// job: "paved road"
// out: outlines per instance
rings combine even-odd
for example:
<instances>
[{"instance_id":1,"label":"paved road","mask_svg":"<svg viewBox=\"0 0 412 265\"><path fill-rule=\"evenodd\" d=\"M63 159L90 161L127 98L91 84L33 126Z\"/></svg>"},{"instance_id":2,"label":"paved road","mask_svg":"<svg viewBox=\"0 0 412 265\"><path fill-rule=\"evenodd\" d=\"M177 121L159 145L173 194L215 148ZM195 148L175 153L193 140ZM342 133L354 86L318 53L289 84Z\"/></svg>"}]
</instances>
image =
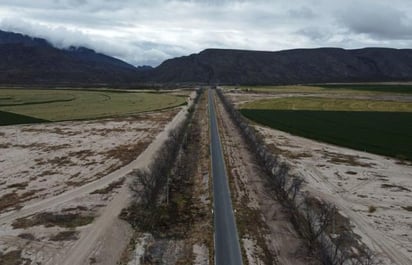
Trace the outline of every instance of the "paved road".
<instances>
[{"instance_id":1,"label":"paved road","mask_svg":"<svg viewBox=\"0 0 412 265\"><path fill-rule=\"evenodd\" d=\"M214 237L215 241L215 265L239 265L243 264L241 254L239 242L235 220L233 212L225 166L218 129L215 109L213 97L215 92L213 90L209 90L209 110L210 122L211 144L212 168L214 199L214 219L215 233Z\"/></svg>"}]
</instances>

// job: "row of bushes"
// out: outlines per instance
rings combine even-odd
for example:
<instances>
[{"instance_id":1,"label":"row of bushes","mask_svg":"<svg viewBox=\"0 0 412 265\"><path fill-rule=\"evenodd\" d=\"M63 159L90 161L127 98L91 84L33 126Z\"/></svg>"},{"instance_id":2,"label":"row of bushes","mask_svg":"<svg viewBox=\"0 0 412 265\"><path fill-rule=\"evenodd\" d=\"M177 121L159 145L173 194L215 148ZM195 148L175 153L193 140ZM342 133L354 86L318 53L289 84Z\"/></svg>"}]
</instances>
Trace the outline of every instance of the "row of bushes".
<instances>
[{"instance_id":1,"label":"row of bushes","mask_svg":"<svg viewBox=\"0 0 412 265\"><path fill-rule=\"evenodd\" d=\"M217 93L226 110L246 141L262 167L266 173L268 185L274 192L273 193L281 204L290 210L295 226L301 234L303 238L307 240L309 249L313 251L318 251L320 260L324 264L331 264L336 265L341 264L366 265L377 264L371 252L364 247L358 252L362 252L356 255L351 251L351 247L356 241L352 232L350 229L344 230L338 234L333 234L335 218L339 214L335 206L314 197L307 193L301 192L301 188L304 183L304 179L291 173L291 166L279 156L271 151L267 146L263 138L235 108L233 104L226 98L221 90L217 88Z\"/></svg>"},{"instance_id":2,"label":"row of bushes","mask_svg":"<svg viewBox=\"0 0 412 265\"><path fill-rule=\"evenodd\" d=\"M135 170L132 174L133 179L130 185L130 189L132 192L133 200L129 208L122 213L122 217L127 220L135 227L145 231L155 232L164 230L163 227L168 225L167 223L169 208L166 204L169 199L169 191L171 180L177 173L173 171L182 155L182 149L187 147L188 131L190 127L195 107L203 91L198 89L192 105L188 109L185 119L172 130L169 133L168 137L154 156L151 163L145 168Z\"/></svg>"}]
</instances>

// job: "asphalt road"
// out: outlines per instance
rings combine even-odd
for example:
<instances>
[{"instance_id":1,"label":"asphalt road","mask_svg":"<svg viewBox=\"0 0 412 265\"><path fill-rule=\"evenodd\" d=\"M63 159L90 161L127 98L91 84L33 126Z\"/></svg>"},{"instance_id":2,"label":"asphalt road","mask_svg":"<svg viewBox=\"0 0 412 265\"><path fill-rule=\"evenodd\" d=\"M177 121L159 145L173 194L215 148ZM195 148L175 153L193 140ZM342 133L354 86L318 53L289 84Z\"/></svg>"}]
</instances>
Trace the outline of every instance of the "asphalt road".
<instances>
[{"instance_id":1,"label":"asphalt road","mask_svg":"<svg viewBox=\"0 0 412 265\"><path fill-rule=\"evenodd\" d=\"M225 165L219 134L214 102L213 98L215 91L210 89L209 92L209 108L211 143L210 142L212 161L213 191L214 193L214 220L215 232L214 236L215 246L215 265L242 265L242 259L236 225L235 219L233 211Z\"/></svg>"}]
</instances>

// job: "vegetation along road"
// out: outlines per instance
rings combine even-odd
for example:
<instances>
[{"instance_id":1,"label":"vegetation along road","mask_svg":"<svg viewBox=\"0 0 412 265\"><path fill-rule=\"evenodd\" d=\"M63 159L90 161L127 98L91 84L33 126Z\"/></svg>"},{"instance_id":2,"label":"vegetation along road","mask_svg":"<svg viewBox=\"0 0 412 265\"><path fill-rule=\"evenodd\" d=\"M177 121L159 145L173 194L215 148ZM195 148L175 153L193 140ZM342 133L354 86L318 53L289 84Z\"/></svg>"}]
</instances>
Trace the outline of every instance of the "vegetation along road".
<instances>
[{"instance_id":1,"label":"vegetation along road","mask_svg":"<svg viewBox=\"0 0 412 265\"><path fill-rule=\"evenodd\" d=\"M229 265L233 264L238 265L242 264L242 260L239 242L235 220L233 213L232 205L223 155L219 134L214 103L214 91L209 89L209 106L211 143L210 141L212 161L213 190L214 194L214 200L215 246L215 264L218 265L224 264Z\"/></svg>"}]
</instances>

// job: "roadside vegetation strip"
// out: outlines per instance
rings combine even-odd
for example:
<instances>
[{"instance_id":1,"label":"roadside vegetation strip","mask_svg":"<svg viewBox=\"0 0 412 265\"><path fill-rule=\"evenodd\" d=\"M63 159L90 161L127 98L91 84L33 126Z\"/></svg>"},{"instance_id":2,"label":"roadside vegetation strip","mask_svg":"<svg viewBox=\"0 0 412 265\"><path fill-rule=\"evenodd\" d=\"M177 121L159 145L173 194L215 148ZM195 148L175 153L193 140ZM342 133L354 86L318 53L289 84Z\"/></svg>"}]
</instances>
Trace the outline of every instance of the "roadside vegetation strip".
<instances>
[{"instance_id":1,"label":"roadside vegetation strip","mask_svg":"<svg viewBox=\"0 0 412 265\"><path fill-rule=\"evenodd\" d=\"M358 111L381 112L408 112L412 113L412 102L403 102L384 100L375 100L353 99L331 98L309 97L286 97L288 98L267 99L250 102L244 104L239 108L244 109L281 110L292 110L337 111Z\"/></svg>"},{"instance_id":2,"label":"roadside vegetation strip","mask_svg":"<svg viewBox=\"0 0 412 265\"><path fill-rule=\"evenodd\" d=\"M32 117L13 113L2 111L0 111L0 126L9 125L22 124L41 123L49 122L49 121Z\"/></svg>"},{"instance_id":3,"label":"roadside vegetation strip","mask_svg":"<svg viewBox=\"0 0 412 265\"><path fill-rule=\"evenodd\" d=\"M118 92L108 91L54 90L42 90L0 89L0 110L32 117L39 119L54 121L75 120L90 119L132 114L171 108L185 104L186 98L165 93Z\"/></svg>"},{"instance_id":4,"label":"roadside vegetation strip","mask_svg":"<svg viewBox=\"0 0 412 265\"><path fill-rule=\"evenodd\" d=\"M194 227L205 221L205 217L210 215L209 210L195 203L194 189L195 177L199 166L201 143L201 128L199 119L195 116L198 112L197 107L202 91L198 92L191 109L189 109L186 119L171 132L168 138L155 156L148 168L135 171L130 175L133 179L130 188L134 197L130 206L122 211L121 217L129 222L138 233L149 233L154 237L151 246L144 250L144 257L153 261L158 261L170 258L167 253L162 253L165 247L165 243L169 242L177 246L173 255L180 265L192 263L193 253L191 247L179 248L179 244L184 241L186 245L199 241L211 248L212 241L208 234L211 233L211 226L209 231L196 232Z\"/></svg>"}]
</instances>

